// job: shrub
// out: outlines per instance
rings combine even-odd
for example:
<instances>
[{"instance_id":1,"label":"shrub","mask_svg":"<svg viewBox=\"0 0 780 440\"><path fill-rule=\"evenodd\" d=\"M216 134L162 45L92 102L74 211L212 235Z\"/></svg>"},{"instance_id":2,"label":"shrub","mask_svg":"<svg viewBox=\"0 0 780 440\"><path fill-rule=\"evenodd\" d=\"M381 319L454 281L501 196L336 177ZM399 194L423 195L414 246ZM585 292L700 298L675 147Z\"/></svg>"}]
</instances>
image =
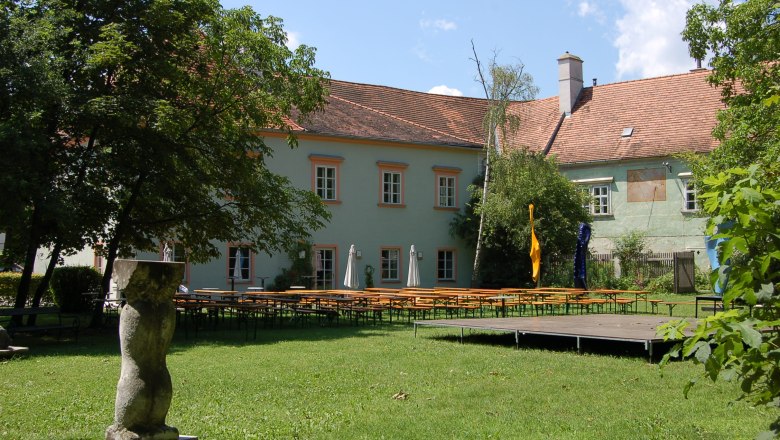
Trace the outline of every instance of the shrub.
<instances>
[{"instance_id":1,"label":"shrub","mask_svg":"<svg viewBox=\"0 0 780 440\"><path fill-rule=\"evenodd\" d=\"M663 275L654 278L649 281L647 285L647 289L653 293L670 293L674 292L674 273L670 272Z\"/></svg>"},{"instance_id":2,"label":"shrub","mask_svg":"<svg viewBox=\"0 0 780 440\"><path fill-rule=\"evenodd\" d=\"M101 274L93 268L88 266L67 266L56 268L53 273L51 281L51 289L54 294L54 298L57 304L63 312L72 313L79 313L89 311L91 306L90 302L91 298L82 294L86 292L100 291L101 287Z\"/></svg>"},{"instance_id":3,"label":"shrub","mask_svg":"<svg viewBox=\"0 0 780 440\"><path fill-rule=\"evenodd\" d=\"M13 305L17 294L18 288L21 278L22 273L12 272L0 272L0 303L3 305ZM28 304L32 301L36 290L44 275L37 274L33 274L32 277L28 295ZM51 302L52 298L50 292L44 295L43 302Z\"/></svg>"},{"instance_id":4,"label":"shrub","mask_svg":"<svg viewBox=\"0 0 780 440\"><path fill-rule=\"evenodd\" d=\"M635 230L627 233L619 237L614 241L615 249L613 253L619 258L621 269L621 275L624 277L632 276L641 277L640 270L639 261L642 255L647 249L645 232Z\"/></svg>"}]
</instances>

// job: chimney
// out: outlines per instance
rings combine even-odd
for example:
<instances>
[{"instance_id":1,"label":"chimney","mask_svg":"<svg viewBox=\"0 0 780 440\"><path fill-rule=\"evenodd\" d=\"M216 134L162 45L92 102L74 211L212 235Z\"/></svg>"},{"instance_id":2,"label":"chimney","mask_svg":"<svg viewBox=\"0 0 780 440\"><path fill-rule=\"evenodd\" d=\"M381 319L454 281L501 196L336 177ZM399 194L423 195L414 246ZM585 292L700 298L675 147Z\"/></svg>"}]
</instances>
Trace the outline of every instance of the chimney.
<instances>
[{"instance_id":1,"label":"chimney","mask_svg":"<svg viewBox=\"0 0 780 440\"><path fill-rule=\"evenodd\" d=\"M577 101L579 95L583 87L582 59L576 56L571 54L568 51L558 59L559 85L559 104L560 112L569 116Z\"/></svg>"}]
</instances>

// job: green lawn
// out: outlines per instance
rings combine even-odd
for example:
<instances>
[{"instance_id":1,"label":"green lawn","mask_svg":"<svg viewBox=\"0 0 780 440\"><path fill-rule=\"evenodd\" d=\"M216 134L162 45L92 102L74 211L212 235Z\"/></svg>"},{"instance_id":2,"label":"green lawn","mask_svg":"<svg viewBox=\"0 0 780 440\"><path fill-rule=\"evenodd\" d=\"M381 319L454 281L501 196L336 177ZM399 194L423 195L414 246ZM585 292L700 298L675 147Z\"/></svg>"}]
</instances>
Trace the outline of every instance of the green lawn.
<instances>
[{"instance_id":1,"label":"green lawn","mask_svg":"<svg viewBox=\"0 0 780 440\"><path fill-rule=\"evenodd\" d=\"M187 339L177 332L167 360L174 384L174 398L167 421L184 433L205 439L557 439L561 438L610 439L717 439L752 438L775 418L774 412L733 401L739 393L734 384L700 382L685 400L681 391L687 380L698 375L701 367L679 361L662 370L648 363L641 348L623 347L612 350L595 346L588 354L578 355L567 341L551 349L535 343L516 349L511 335L472 334L465 344L458 344L459 329L420 328L417 339L410 325L395 324L325 327L316 325L259 331L257 340L244 341L244 331L208 331ZM20 337L16 342L31 347L31 355L0 363L0 439L102 438L105 428L112 423L114 399L120 364L117 336L85 334L77 341L54 341ZM406 399L393 398L403 392Z\"/></svg>"}]
</instances>

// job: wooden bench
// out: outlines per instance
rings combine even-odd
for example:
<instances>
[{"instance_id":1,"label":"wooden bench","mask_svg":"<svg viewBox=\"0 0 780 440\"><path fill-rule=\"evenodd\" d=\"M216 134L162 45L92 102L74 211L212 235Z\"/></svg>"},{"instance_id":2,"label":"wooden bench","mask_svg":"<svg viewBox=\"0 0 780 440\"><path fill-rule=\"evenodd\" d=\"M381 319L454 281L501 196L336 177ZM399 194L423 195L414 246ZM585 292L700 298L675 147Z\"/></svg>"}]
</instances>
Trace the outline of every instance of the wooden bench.
<instances>
[{"instance_id":1,"label":"wooden bench","mask_svg":"<svg viewBox=\"0 0 780 440\"><path fill-rule=\"evenodd\" d=\"M79 316L73 315L62 315L58 307L38 307L36 308L12 308L0 309L0 318L9 318L2 324L11 336L20 333L27 334L57 332L57 338L60 339L63 331L72 331L77 341L80 324ZM16 324L13 318L19 316L23 321L24 317L35 316L39 317L44 315L56 315L57 319L57 323L48 323L41 325L37 325Z\"/></svg>"},{"instance_id":2,"label":"wooden bench","mask_svg":"<svg viewBox=\"0 0 780 440\"><path fill-rule=\"evenodd\" d=\"M672 313L675 306L680 305L692 305L696 308L698 306L697 302L693 301L665 301L660 303L666 305L667 305L669 310L669 316L672 316ZM719 310L723 310L723 305L717 303L713 306L703 306L701 310L711 310L715 311ZM696 318L698 314L698 308L696 311Z\"/></svg>"}]
</instances>

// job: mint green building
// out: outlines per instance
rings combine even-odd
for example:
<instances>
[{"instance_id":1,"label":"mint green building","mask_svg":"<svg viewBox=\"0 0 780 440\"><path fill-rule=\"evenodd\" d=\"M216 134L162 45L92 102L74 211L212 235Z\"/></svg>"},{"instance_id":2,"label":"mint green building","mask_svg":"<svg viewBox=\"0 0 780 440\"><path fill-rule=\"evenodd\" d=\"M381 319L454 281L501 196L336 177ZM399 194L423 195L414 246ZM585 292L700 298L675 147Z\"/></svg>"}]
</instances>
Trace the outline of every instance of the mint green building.
<instances>
[{"instance_id":1,"label":"mint green building","mask_svg":"<svg viewBox=\"0 0 780 440\"><path fill-rule=\"evenodd\" d=\"M429 94L374 85L332 81L327 108L304 121L296 121L299 148L289 149L282 134L270 130L262 133L275 155L266 161L271 171L288 177L295 186L316 192L333 216L324 229L312 232L312 263L315 268L308 283L313 288L342 289L348 250L353 243L358 251L358 272L362 274L367 266L374 267L373 282L378 287L406 288L411 245L416 247L422 287L444 286L464 287L470 284L474 250L450 234L450 222L468 199L467 188L482 171L483 117L486 107L485 100ZM704 219L699 215L692 175L677 154L684 152L706 154L718 145L711 135L721 103L719 90L706 83L707 70L700 69L684 74L609 84L584 87L582 59L567 53L558 59L559 96L512 104L510 110L521 117L521 129L509 139L501 139L504 150L519 148L557 157L562 173L591 195L592 203L584 207L594 215L591 249L599 253L611 252L616 238L632 230L645 231L652 252L694 251L699 266L706 267L704 248ZM195 289L207 287L244 289L265 285L291 264L287 255L252 254L244 243L220 243L223 257L206 264L188 264L184 284ZM101 259L87 249L68 263L103 265ZM174 259L187 262L185 249L171 243ZM137 258L162 259L163 249L158 254L140 254ZM37 267L43 271L44 251Z\"/></svg>"}]
</instances>

